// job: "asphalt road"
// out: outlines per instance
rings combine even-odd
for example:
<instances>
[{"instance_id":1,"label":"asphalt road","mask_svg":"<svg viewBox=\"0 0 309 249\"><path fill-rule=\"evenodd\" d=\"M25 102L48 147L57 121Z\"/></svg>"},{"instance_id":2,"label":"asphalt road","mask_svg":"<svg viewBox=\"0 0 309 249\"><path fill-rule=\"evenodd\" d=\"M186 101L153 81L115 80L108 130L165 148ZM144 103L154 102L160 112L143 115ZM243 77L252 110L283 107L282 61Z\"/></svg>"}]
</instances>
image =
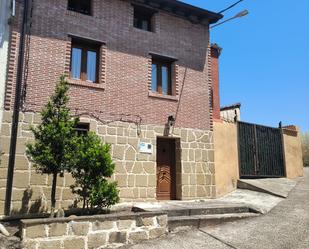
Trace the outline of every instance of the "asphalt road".
<instances>
[{"instance_id":1,"label":"asphalt road","mask_svg":"<svg viewBox=\"0 0 309 249\"><path fill-rule=\"evenodd\" d=\"M209 228L197 230L193 229L189 231L182 231L176 234L170 234L163 238L147 242L137 245L130 246L129 249L155 249L159 248L170 249L228 249L232 248L241 249L309 249L309 168L305 168L305 177L301 179L296 186L290 193L289 197L281 202L272 210L268 214L254 218L223 224Z\"/></svg>"}]
</instances>

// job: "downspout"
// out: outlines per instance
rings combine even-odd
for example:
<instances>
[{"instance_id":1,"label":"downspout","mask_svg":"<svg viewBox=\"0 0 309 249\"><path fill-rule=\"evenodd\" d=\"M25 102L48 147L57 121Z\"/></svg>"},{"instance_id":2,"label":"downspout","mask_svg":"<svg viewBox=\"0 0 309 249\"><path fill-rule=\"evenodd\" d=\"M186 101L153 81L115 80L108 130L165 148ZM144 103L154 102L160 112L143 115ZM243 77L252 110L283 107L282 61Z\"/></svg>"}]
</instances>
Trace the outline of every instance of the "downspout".
<instances>
[{"instance_id":1,"label":"downspout","mask_svg":"<svg viewBox=\"0 0 309 249\"><path fill-rule=\"evenodd\" d=\"M14 171L15 161L16 148L18 129L19 113L21 100L21 96L23 75L24 60L25 48L25 37L27 28L28 18L28 11L29 9L28 0L24 0L23 17L21 29L20 41L19 50L17 70L16 88L12 120L11 136L10 143L9 157L7 179L6 191L5 206L5 216L9 216L11 212L11 202L13 182ZM15 1L13 1L13 7L14 5Z\"/></svg>"},{"instance_id":2,"label":"downspout","mask_svg":"<svg viewBox=\"0 0 309 249\"><path fill-rule=\"evenodd\" d=\"M16 0L12 0L12 17L15 17L16 11Z\"/></svg>"}]
</instances>

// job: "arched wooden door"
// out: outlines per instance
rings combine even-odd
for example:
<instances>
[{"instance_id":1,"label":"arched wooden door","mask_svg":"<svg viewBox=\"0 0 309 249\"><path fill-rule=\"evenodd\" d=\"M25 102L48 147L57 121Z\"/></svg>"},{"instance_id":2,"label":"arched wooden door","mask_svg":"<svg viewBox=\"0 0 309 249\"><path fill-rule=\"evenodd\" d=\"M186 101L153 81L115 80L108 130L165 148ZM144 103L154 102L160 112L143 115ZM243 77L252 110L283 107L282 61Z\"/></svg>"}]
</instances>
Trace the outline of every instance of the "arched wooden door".
<instances>
[{"instance_id":1,"label":"arched wooden door","mask_svg":"<svg viewBox=\"0 0 309 249\"><path fill-rule=\"evenodd\" d=\"M157 200L170 200L175 199L176 174L175 169L175 139L170 139L158 138L157 143Z\"/></svg>"}]
</instances>

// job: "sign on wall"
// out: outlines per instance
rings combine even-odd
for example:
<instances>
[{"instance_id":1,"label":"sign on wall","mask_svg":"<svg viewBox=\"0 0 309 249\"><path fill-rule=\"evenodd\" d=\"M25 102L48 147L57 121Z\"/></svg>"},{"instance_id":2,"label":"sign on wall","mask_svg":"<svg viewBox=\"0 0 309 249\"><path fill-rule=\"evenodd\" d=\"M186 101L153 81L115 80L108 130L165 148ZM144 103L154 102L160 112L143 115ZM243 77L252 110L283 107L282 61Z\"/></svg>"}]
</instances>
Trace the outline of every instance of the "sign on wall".
<instances>
[{"instance_id":1,"label":"sign on wall","mask_svg":"<svg viewBox=\"0 0 309 249\"><path fill-rule=\"evenodd\" d=\"M140 153L151 154L153 153L153 147L151 143L140 142L139 145L139 151Z\"/></svg>"}]
</instances>

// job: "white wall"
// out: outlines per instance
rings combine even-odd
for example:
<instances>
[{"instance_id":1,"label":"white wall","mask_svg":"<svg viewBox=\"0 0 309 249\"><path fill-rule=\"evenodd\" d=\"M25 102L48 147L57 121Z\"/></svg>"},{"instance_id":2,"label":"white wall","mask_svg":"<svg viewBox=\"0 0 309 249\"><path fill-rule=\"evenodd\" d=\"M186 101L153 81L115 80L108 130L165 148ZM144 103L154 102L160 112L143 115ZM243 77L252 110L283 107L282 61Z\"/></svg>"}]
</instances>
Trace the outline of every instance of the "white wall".
<instances>
[{"instance_id":1,"label":"white wall","mask_svg":"<svg viewBox=\"0 0 309 249\"><path fill-rule=\"evenodd\" d=\"M228 121L229 121L233 122L235 119L236 114L237 116L237 120L240 121L240 108L233 108L235 109L223 110L225 111L220 111L220 115L223 120Z\"/></svg>"},{"instance_id":2,"label":"white wall","mask_svg":"<svg viewBox=\"0 0 309 249\"><path fill-rule=\"evenodd\" d=\"M8 50L9 30L8 19L11 13L10 6L10 0L0 0L0 127L1 129L2 120L4 105L5 83L6 83L7 63Z\"/></svg>"}]
</instances>

